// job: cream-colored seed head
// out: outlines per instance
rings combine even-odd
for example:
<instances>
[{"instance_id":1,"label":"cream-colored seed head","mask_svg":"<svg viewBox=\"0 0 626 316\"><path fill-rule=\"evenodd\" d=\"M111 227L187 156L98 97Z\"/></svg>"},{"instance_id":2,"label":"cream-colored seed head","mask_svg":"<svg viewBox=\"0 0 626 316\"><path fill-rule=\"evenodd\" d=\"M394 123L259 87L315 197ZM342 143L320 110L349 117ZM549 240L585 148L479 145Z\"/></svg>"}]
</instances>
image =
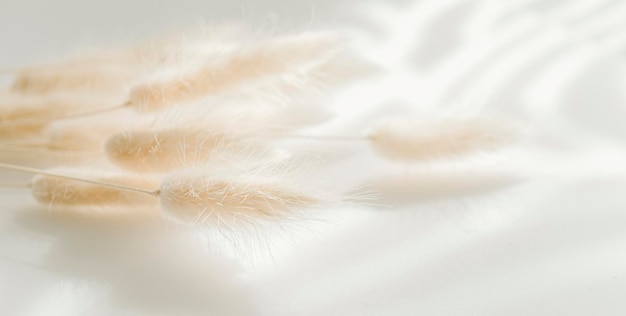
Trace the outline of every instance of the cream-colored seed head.
<instances>
[{"instance_id":1,"label":"cream-colored seed head","mask_svg":"<svg viewBox=\"0 0 626 316\"><path fill-rule=\"evenodd\" d=\"M217 163L224 164L241 161L248 158L257 160L272 156L273 152L265 141L273 136L280 135L315 120L314 116L303 110L290 108L284 109L274 105L262 104L247 106L236 104L222 106L217 106L208 112L198 111L191 111L194 116L190 118L183 118L179 121L165 123L171 126L158 129L138 129L115 134L106 142L105 151L109 161L125 169L137 172L166 172L183 167L196 166L208 163Z\"/></svg>"},{"instance_id":2,"label":"cream-colored seed head","mask_svg":"<svg viewBox=\"0 0 626 316\"><path fill-rule=\"evenodd\" d=\"M386 121L372 129L368 136L372 148L379 154L387 159L408 162L413 161L443 158L471 153L480 151L493 149L508 143L515 137L511 128L502 122L488 119L448 120L438 120L434 122L429 122L401 119Z\"/></svg>"},{"instance_id":3,"label":"cream-colored seed head","mask_svg":"<svg viewBox=\"0 0 626 316\"><path fill-rule=\"evenodd\" d=\"M105 148L108 159L113 163L122 168L138 172L167 172L188 165L207 162L218 155L232 154L239 151L243 151L245 146L240 142L220 133L210 133L192 129L188 130L183 128L154 131L133 131L121 133L113 136L107 141Z\"/></svg>"},{"instance_id":4,"label":"cream-colored seed head","mask_svg":"<svg viewBox=\"0 0 626 316\"><path fill-rule=\"evenodd\" d=\"M81 207L90 206L94 207L117 206L133 207L136 206L158 206L158 200L153 196L138 192L127 191L100 185L46 175L38 175L33 178L31 185L32 194L38 202L45 205L69 207ZM142 188L148 190L153 189L158 186L157 182L145 179L135 178L128 176L104 176L96 178L99 181L136 188Z\"/></svg>"},{"instance_id":5,"label":"cream-colored seed head","mask_svg":"<svg viewBox=\"0 0 626 316\"><path fill-rule=\"evenodd\" d=\"M236 179L202 174L182 173L172 175L163 181L160 188L160 197L162 209L173 218L187 223L222 222L241 220L252 218L278 218L288 215L296 209L310 207L320 202L318 198L300 192L285 184L266 180L247 179L243 177Z\"/></svg>"},{"instance_id":6,"label":"cream-colored seed head","mask_svg":"<svg viewBox=\"0 0 626 316\"><path fill-rule=\"evenodd\" d=\"M135 79L156 65L167 51L171 50L181 42L181 38L169 36L155 40L148 41L132 46L98 50L78 55L61 62L36 66L26 67L17 71L11 90L17 92L38 94L62 91L68 91L75 92L80 91L93 93L116 94L125 93L126 87Z\"/></svg>"},{"instance_id":7,"label":"cream-colored seed head","mask_svg":"<svg viewBox=\"0 0 626 316\"><path fill-rule=\"evenodd\" d=\"M270 75L276 75L289 71L294 67L312 60L316 60L336 50L340 41L339 37L333 34L307 34L270 42L251 49L235 52L216 61L207 63L188 73L178 77L167 80L149 81L136 86L130 91L129 102L136 110L147 112L154 112L178 104L191 102L203 97L223 92L238 85Z\"/></svg>"}]
</instances>

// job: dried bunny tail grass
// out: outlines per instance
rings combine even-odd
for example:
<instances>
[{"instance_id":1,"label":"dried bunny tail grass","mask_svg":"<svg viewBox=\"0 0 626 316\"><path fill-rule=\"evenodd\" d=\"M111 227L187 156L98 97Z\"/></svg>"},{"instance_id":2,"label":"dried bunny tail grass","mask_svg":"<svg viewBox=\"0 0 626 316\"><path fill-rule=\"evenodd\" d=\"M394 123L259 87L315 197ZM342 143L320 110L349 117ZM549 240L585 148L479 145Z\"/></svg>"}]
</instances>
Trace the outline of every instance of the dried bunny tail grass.
<instances>
[{"instance_id":1,"label":"dried bunny tail grass","mask_svg":"<svg viewBox=\"0 0 626 316\"><path fill-rule=\"evenodd\" d=\"M71 61L55 64L27 67L14 71L15 77L9 89L15 92L34 94L43 94L59 92L86 92L90 93L116 95L121 97L126 95L128 86L157 65L160 58L158 52L162 48L156 45L155 52L149 52L148 48L137 49L124 54L120 52L111 56L96 56L75 61Z\"/></svg>"},{"instance_id":2,"label":"dried bunny tail grass","mask_svg":"<svg viewBox=\"0 0 626 316\"><path fill-rule=\"evenodd\" d=\"M115 102L116 105L89 109L85 111L70 113L57 112L46 117L39 115L30 119L14 121L9 124L15 129L32 125L41 126L50 120L91 116L128 107L141 112L157 112L169 107L180 105L228 90L241 84L259 79L265 76L286 72L299 65L325 58L338 49L341 38L334 34L316 33L302 35L274 41L267 43L221 58L221 62L205 63L198 67L194 64L193 69L180 76L167 80L149 80L132 88L126 102ZM87 78L94 68L78 64L76 70L77 76L55 77L55 71L38 73L37 78L42 79L37 83L17 80L13 90L23 91L46 92L64 90L58 87L64 86L72 91L79 90L75 85L82 85L104 87L108 84ZM136 72L132 66L104 67L105 71L115 71L110 69L122 69L115 74L128 71L126 80L115 80L123 90L130 80L136 78ZM99 80L107 80L113 77L98 76ZM111 96L118 97L116 92ZM185 68L182 64L176 66Z\"/></svg>"},{"instance_id":3,"label":"dried bunny tail grass","mask_svg":"<svg viewBox=\"0 0 626 316\"><path fill-rule=\"evenodd\" d=\"M120 167L137 172L166 172L184 167L194 166L210 163L231 164L246 161L259 163L273 157L277 153L268 143L273 136L282 135L298 127L306 126L320 116L299 108L281 108L264 104L243 107L233 104L227 104L215 108L210 111L187 111L167 122L157 122L153 125L160 127L131 130L114 135L106 142L105 151L110 161Z\"/></svg>"},{"instance_id":4,"label":"dried bunny tail grass","mask_svg":"<svg viewBox=\"0 0 626 316\"><path fill-rule=\"evenodd\" d=\"M134 80L159 64L166 55L179 48L184 39L182 35L168 35L126 47L105 49L101 49L78 55L61 62L24 67L16 69L9 69L2 71L14 73L15 78L10 90L26 93L47 93L59 91L82 91L108 93L124 93L127 86Z\"/></svg>"},{"instance_id":5,"label":"dried bunny tail grass","mask_svg":"<svg viewBox=\"0 0 626 316\"><path fill-rule=\"evenodd\" d=\"M74 174L93 179L97 179L97 181L107 183L107 186L100 184L87 183L65 178L59 178L58 176L40 175L35 176L31 183L31 187L32 193L37 202L54 207L56 206L69 207L106 207L115 206L134 207L139 206L154 207L158 207L158 200L151 196L142 192L122 190L116 187L110 187L109 184L117 184L125 187L142 188L146 190L152 190L159 185L157 182L143 178L138 178L127 175L97 175L85 173L77 173L76 170L59 170L58 172L66 175Z\"/></svg>"},{"instance_id":6,"label":"dried bunny tail grass","mask_svg":"<svg viewBox=\"0 0 626 316\"><path fill-rule=\"evenodd\" d=\"M406 119L396 119L383 122L372 128L367 137L374 151L387 159L399 161L413 161L437 159L467 154L480 151L494 149L510 143L516 136L515 129L509 124L501 120L482 118L475 118L471 119L446 119L429 122Z\"/></svg>"},{"instance_id":7,"label":"dried bunny tail grass","mask_svg":"<svg viewBox=\"0 0 626 316\"><path fill-rule=\"evenodd\" d=\"M140 63L137 58L132 58L120 52L102 52L81 57L71 60L54 64L25 67L15 71L15 79L10 87L11 91L23 93L40 94L59 92L85 92L103 94L114 94L123 96L128 85L134 80L147 71L146 63Z\"/></svg>"},{"instance_id":8,"label":"dried bunny tail grass","mask_svg":"<svg viewBox=\"0 0 626 316\"><path fill-rule=\"evenodd\" d=\"M251 219L277 219L287 216L297 209L311 207L321 202L319 198L296 190L287 183L268 177L257 177L253 175L222 175L195 172L191 170L171 174L162 183L160 189L160 197L162 208L169 217L187 223L197 224L212 223L229 223Z\"/></svg>"},{"instance_id":9,"label":"dried bunny tail grass","mask_svg":"<svg viewBox=\"0 0 626 316\"><path fill-rule=\"evenodd\" d=\"M131 89L129 103L139 111L148 112L155 112L178 104L191 102L198 99L223 92L240 85L270 75L275 75L293 70L303 64L326 58L338 49L343 39L335 34L327 33L313 33L276 39L259 43L254 47L232 52L208 63L204 63L190 71L172 78L157 78L137 85Z\"/></svg>"},{"instance_id":10,"label":"dried bunny tail grass","mask_svg":"<svg viewBox=\"0 0 626 316\"><path fill-rule=\"evenodd\" d=\"M226 134L214 133L199 130L185 129L170 129L155 131L135 131L125 132L115 135L108 140L105 146L105 150L109 161L122 168L138 172L166 172L188 166L206 164L210 162L231 162L238 159L244 159L256 152L261 152L263 148L260 144L255 144L230 137Z\"/></svg>"},{"instance_id":11,"label":"dried bunny tail grass","mask_svg":"<svg viewBox=\"0 0 626 316\"><path fill-rule=\"evenodd\" d=\"M320 198L295 190L293 185L272 177L251 174L227 175L210 174L196 170L172 173L162 180L157 190L153 190L155 182L126 175L99 175L96 180L66 174L77 170L53 172L15 165L0 163L0 168L37 174L30 186L36 200L40 203L52 206L74 207L131 206L155 206L160 203L161 208L169 218L191 224L218 223L231 223L241 220L259 219L276 220L288 216L298 209L311 207L321 202Z\"/></svg>"},{"instance_id":12,"label":"dried bunny tail grass","mask_svg":"<svg viewBox=\"0 0 626 316\"><path fill-rule=\"evenodd\" d=\"M15 78L10 88L13 91L25 93L48 93L62 91L79 91L123 95L127 93L127 87L134 81L159 66L167 56L191 49L183 45L186 41L182 35L171 35L165 37L141 43L137 45L120 49L112 49L93 52L63 62L44 65L26 67L14 70L8 70L15 73Z\"/></svg>"},{"instance_id":13,"label":"dried bunny tail grass","mask_svg":"<svg viewBox=\"0 0 626 316\"><path fill-rule=\"evenodd\" d=\"M158 182L143 177L138 178L125 174L94 174L92 170L80 169L62 169L51 171L4 163L0 163L1 169L37 174L30 185L33 195L38 202L49 205L68 206L131 206L153 204L159 194L158 190L153 189L158 186Z\"/></svg>"}]
</instances>

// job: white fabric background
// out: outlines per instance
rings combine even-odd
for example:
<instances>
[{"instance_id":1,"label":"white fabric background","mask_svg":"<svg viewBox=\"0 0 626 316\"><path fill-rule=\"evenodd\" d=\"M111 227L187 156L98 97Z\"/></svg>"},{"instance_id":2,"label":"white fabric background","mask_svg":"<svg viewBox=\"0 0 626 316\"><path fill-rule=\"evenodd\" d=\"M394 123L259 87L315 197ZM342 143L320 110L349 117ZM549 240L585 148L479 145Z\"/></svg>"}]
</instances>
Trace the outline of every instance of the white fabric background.
<instances>
[{"instance_id":1,"label":"white fabric background","mask_svg":"<svg viewBox=\"0 0 626 316\"><path fill-rule=\"evenodd\" d=\"M405 111L406 107L422 113L470 114L495 113L523 122L529 138L503 154L454 164L418 167L410 172L435 172L436 182L447 176L459 181L480 180L476 174L514 174L506 186L491 185L489 178L468 189L436 197L426 196L417 203L378 210L336 208L325 222L291 235L288 242L272 236L274 258L255 266L232 267L232 262L207 255L207 244L153 218L113 220L86 216L55 216L35 208L29 193L18 189L0 189L0 315L502 315L622 315L626 313L626 175L624 171L626 131L626 0L542 0L300 1L261 0L248 4L219 1L29 1L5 0L0 3L0 67L11 67L53 59L87 45L131 40L202 20L241 19L281 29L330 26L350 30L361 53L380 63L385 72L354 87L334 103L344 118ZM370 169L371 156L329 171L332 179L341 171L352 175ZM377 164L376 171L395 167ZM18 177L6 172L4 179ZM407 172L403 167L389 172Z\"/></svg>"}]
</instances>

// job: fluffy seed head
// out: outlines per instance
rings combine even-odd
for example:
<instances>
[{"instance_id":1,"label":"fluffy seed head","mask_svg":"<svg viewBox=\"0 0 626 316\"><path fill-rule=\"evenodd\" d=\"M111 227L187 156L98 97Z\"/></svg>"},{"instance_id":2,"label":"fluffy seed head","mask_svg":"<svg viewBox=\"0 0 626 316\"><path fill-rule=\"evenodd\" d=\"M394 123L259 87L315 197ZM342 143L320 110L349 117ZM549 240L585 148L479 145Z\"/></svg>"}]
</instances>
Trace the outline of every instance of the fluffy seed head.
<instances>
[{"instance_id":1,"label":"fluffy seed head","mask_svg":"<svg viewBox=\"0 0 626 316\"><path fill-rule=\"evenodd\" d=\"M297 191L287 185L268 179L258 179L242 177L225 177L202 174L186 173L173 174L162 182L160 189L160 197L162 209L173 218L188 223L203 223L207 221L214 222L242 220L249 218L280 218L299 208L309 207L320 202L317 198Z\"/></svg>"},{"instance_id":2,"label":"fluffy seed head","mask_svg":"<svg viewBox=\"0 0 626 316\"><path fill-rule=\"evenodd\" d=\"M263 160L270 157L275 153L266 140L278 135L284 134L294 129L317 122L320 116L301 107L290 107L284 108L273 104L255 103L243 105L231 102L217 106L213 106L210 111L192 109L186 112L173 111L175 118L161 122L153 122L152 126L159 126L158 129L147 128L128 131L116 134L107 141L105 149L109 161L125 169L140 172L166 172L183 167L195 166L210 163L237 163L241 161Z\"/></svg>"},{"instance_id":3,"label":"fluffy seed head","mask_svg":"<svg viewBox=\"0 0 626 316\"><path fill-rule=\"evenodd\" d=\"M387 159L399 161L414 161L443 158L451 156L461 155L479 151L493 149L508 143L515 137L511 128L500 121L485 119L451 120L440 120L433 122L429 122L401 119L395 119L383 123L373 128L368 137L374 150Z\"/></svg>"},{"instance_id":4,"label":"fluffy seed head","mask_svg":"<svg viewBox=\"0 0 626 316\"><path fill-rule=\"evenodd\" d=\"M113 136L108 140L105 146L107 156L111 162L123 168L139 172L167 172L191 164L207 162L219 154L223 157L228 154L231 158L233 154L244 150L245 145L223 134L214 134L196 130L176 129L153 131L133 131L121 133Z\"/></svg>"},{"instance_id":5,"label":"fluffy seed head","mask_svg":"<svg viewBox=\"0 0 626 316\"><path fill-rule=\"evenodd\" d=\"M126 191L94 184L45 175L36 175L31 182L31 188L34 198L40 203L46 205L68 207L83 207L90 206L95 207L118 206L134 207L137 206L156 206L159 200L144 193ZM154 181L126 176L101 176L97 177L86 177L86 178L104 182L132 187L150 189L154 188L159 185ZM61 174L67 174L66 171Z\"/></svg>"},{"instance_id":6,"label":"fluffy seed head","mask_svg":"<svg viewBox=\"0 0 626 316\"><path fill-rule=\"evenodd\" d=\"M280 74L288 71L297 66L323 57L336 50L340 41L339 37L333 34L307 34L281 39L241 51L236 51L221 58L212 58L211 62L207 62L182 75L167 79L149 80L134 87L130 92L129 103L139 111L154 112L178 104L191 102L200 98L220 93L239 85L267 76Z\"/></svg>"},{"instance_id":7,"label":"fluffy seed head","mask_svg":"<svg viewBox=\"0 0 626 316\"><path fill-rule=\"evenodd\" d=\"M92 93L125 93L127 85L156 65L168 54L181 46L183 36L167 36L140 43L134 46L94 50L89 52L84 52L69 59L57 63L27 67L18 71L10 90L24 93L34 93L38 94L62 91L86 91Z\"/></svg>"}]
</instances>

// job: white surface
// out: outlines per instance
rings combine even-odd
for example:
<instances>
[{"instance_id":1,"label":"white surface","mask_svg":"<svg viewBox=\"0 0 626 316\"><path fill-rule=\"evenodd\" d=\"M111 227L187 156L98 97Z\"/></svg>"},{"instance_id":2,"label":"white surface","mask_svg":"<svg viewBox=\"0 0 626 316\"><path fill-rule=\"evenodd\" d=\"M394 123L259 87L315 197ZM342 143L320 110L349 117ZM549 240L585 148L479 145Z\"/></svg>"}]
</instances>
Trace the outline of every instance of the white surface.
<instances>
[{"instance_id":1,"label":"white surface","mask_svg":"<svg viewBox=\"0 0 626 316\"><path fill-rule=\"evenodd\" d=\"M1 189L3 211L0 215L0 313L8 315L110 315L161 314L328 315L622 315L626 314L626 177L624 171L626 131L625 0L522 1L424 0L413 3L384 1L341 2L337 2L264 1L249 5L185 1L167 2L65 1L45 2L3 1L0 5L1 66L11 66L51 59L85 43L107 42L152 34L199 19L235 18L288 21L278 27L333 24L350 28L362 53L380 62L388 72L353 89L353 93L335 101L347 117L410 107L418 111L462 114L485 112L510 116L525 123L532 137L504 155L449 168L491 168L520 174L525 180L497 191L468 197L453 197L381 210L331 210L338 213L320 228L313 228L274 250L278 254L270 265L232 274L213 258L204 257L208 246L157 220L111 222L89 217L59 217L36 210L26 191ZM222 290L234 275L238 289Z\"/></svg>"}]
</instances>

